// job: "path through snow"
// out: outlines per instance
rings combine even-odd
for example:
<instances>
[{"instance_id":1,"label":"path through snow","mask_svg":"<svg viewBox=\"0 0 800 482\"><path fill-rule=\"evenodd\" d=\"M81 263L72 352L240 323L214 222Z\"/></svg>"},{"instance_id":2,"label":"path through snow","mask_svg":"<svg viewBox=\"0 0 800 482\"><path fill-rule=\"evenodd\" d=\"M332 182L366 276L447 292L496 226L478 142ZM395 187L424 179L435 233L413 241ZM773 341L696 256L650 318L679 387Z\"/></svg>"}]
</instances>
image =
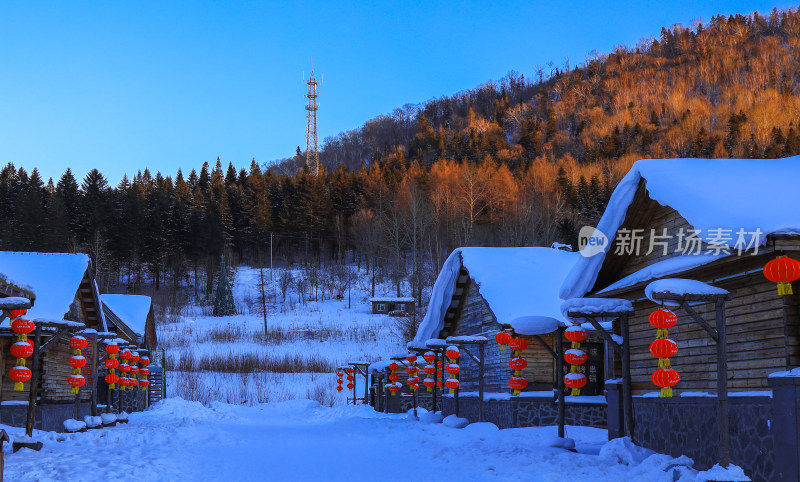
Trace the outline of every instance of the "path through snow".
<instances>
[{"instance_id":1,"label":"path through snow","mask_svg":"<svg viewBox=\"0 0 800 482\"><path fill-rule=\"evenodd\" d=\"M662 470L669 465L684 462L665 455L653 455L630 466L597 455L605 442L605 430L568 426L568 435L576 439L579 454L551 447L556 427L498 430L491 424L474 424L462 430L410 421L405 415L388 415L377 413L367 406L320 407L316 402L301 400L247 407L217 403L207 406L174 398L160 402L146 412L130 414L130 424L75 434L36 433L45 444L40 453L24 449L15 454L6 453L6 479L20 482L48 480L108 480L120 478L145 481L202 480L348 481L373 480L480 480L537 481L673 481L673 477ZM4 427L12 436L21 434L23 429ZM693 473L680 480L695 480Z\"/></svg>"}]
</instances>

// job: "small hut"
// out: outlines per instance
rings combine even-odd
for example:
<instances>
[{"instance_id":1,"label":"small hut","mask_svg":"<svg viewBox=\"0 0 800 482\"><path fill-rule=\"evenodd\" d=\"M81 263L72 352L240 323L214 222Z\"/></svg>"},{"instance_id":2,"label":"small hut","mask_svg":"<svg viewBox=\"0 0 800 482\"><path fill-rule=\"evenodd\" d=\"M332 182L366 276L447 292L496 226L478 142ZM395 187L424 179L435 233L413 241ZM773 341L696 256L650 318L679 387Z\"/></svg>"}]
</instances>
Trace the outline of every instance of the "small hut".
<instances>
[{"instance_id":1,"label":"small hut","mask_svg":"<svg viewBox=\"0 0 800 482\"><path fill-rule=\"evenodd\" d=\"M800 480L800 455L797 451L800 380L773 376L800 366L800 296L781 295L761 271L766 264L780 255L800 260L800 214L795 183L800 176L800 157L773 160L691 159L639 160L616 188L595 233L580 240L587 245L590 238L607 249L580 258L565 281L560 294L565 299L584 297L624 298L632 302L635 313L629 320L630 369L635 442L667 454L691 456L700 468L718 463L720 386L726 387L730 414L730 460L756 480L779 480L779 472L795 474L784 480ZM656 280L676 278L704 283L729 294L729 298L717 298L721 306L698 297L673 307L679 322L669 330L669 337L680 349L669 361L680 377L671 397L661 398L650 377L659 365L649 348L657 334L647 317L664 303L645 291ZM611 421L612 400L619 401L617 383L609 384L609 437L620 436L622 428ZM621 376L619 363L614 363L607 379ZM718 353L719 333L723 334L725 351Z\"/></svg>"},{"instance_id":2,"label":"small hut","mask_svg":"<svg viewBox=\"0 0 800 482\"><path fill-rule=\"evenodd\" d=\"M372 314L387 314L391 316L411 316L415 314L416 310L415 299L412 297L373 297L368 300L372 306Z\"/></svg>"},{"instance_id":3,"label":"small hut","mask_svg":"<svg viewBox=\"0 0 800 482\"><path fill-rule=\"evenodd\" d=\"M41 380L37 406L36 428L47 430L64 430L61 421L74 416L73 404L77 401L66 379L73 373L68 363L73 350L69 346L70 332L83 328L99 332L107 331L99 311L98 293L91 273L89 257L85 254L0 252L0 298L19 296L30 299L33 304L25 316L31 320L50 320L49 327L42 331ZM8 319L4 319L0 325L0 348L2 352L0 368L0 398L2 402L0 421L12 425L23 425L27 416L28 384L24 391L15 391L6 371L16 363L10 351L16 335L11 331ZM88 414L97 380L96 375L91 373L88 367L84 369L86 383L80 392L81 410ZM95 358L92 342L83 352L88 359ZM57 320L66 320L61 325Z\"/></svg>"},{"instance_id":4,"label":"small hut","mask_svg":"<svg viewBox=\"0 0 800 482\"><path fill-rule=\"evenodd\" d=\"M479 363L467 355L460 357L459 415L477 422L482 409L486 414L486 419L503 428L555 424L557 415L556 398L558 363L565 363L554 356L558 334L563 333L564 319L560 309L561 299L557 296L561 283L578 258L579 254L552 248L529 247L525 248L460 248L454 251L445 262L435 284L427 312L411 345L424 345L430 339L466 340L470 337L484 337L490 340L485 347L465 348L469 352L481 350L483 354L483 377ZM579 397L570 397L566 423L605 426L606 418L603 391L605 348L603 340L591 333L583 346L590 358L582 367L589 381ZM528 341L522 355L528 366L521 373L528 383L520 395L512 397L509 383L512 373L509 363L513 356L511 348L503 350L493 341L496 333L505 329ZM553 325L545 332L532 328L531 320L535 317L553 319ZM481 408L478 397L479 388L483 389L488 408ZM444 411L455 410L450 402L454 397L443 398Z\"/></svg>"},{"instance_id":5,"label":"small hut","mask_svg":"<svg viewBox=\"0 0 800 482\"><path fill-rule=\"evenodd\" d=\"M152 305L150 296L122 294L101 294L100 299L104 315L110 328L117 332L120 337L138 346L152 351L156 348L157 344Z\"/></svg>"}]
</instances>

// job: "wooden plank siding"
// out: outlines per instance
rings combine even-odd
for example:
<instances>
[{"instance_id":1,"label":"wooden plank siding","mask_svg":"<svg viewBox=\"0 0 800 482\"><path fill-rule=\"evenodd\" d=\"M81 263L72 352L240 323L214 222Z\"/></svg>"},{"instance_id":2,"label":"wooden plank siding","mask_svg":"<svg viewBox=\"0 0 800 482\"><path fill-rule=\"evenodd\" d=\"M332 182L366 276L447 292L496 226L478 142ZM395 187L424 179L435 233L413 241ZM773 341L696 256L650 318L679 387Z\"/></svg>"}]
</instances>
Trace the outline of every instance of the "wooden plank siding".
<instances>
[{"instance_id":1,"label":"wooden plank siding","mask_svg":"<svg viewBox=\"0 0 800 482\"><path fill-rule=\"evenodd\" d=\"M728 388L731 392L769 389L768 373L800 365L800 307L797 296L783 297L778 295L775 284L765 279L760 269L775 256L772 243L768 243L755 255L730 256L668 277L695 279L730 291L732 299L726 303L728 358ZM676 255L671 248L668 256L623 256L609 255L600 272L592 296L625 298L632 301L636 312L630 319L631 371L634 394L657 391L649 378L657 366L657 360L649 353L649 345L655 339L656 331L646 319L659 306L645 298L644 288L652 280L602 294L596 291L649 265ZM671 360L673 366L682 376L675 388L676 396L685 391L702 391L714 393L716 389L716 344L701 327L679 308L672 308L678 316L678 324L669 331L671 339L679 345L679 351ZM629 217L622 227L660 230L666 226L671 234L681 227L692 228L677 212L650 199L641 185L628 212ZM706 303L693 307L710 325L714 325L714 304ZM786 251L791 257L800 258L800 251ZM613 242L610 253L616 248Z\"/></svg>"},{"instance_id":2,"label":"wooden plank siding","mask_svg":"<svg viewBox=\"0 0 800 482\"><path fill-rule=\"evenodd\" d=\"M508 347L503 351L494 340L494 336L501 328L487 302L480 293L478 285L469 277L463 292L455 296L463 297L460 310L453 319L448 328L440 334L441 337L479 335L486 336L489 340L486 345L484 383L485 391L505 393L512 391L507 382L513 373L508 364L513 356L513 351ZM556 386L556 362L551 353L532 337L522 335L529 343L522 355L529 363L522 375L529 383L523 391L540 391L553 390ZM459 376L461 391L478 391L478 366L463 352L458 362L461 369ZM555 351L555 334L540 336ZM600 338L595 335L591 335L586 341L600 343ZM477 357L478 347L474 345L466 347ZM564 346L568 348L570 343L564 338ZM602 393L602 379L600 381L600 393Z\"/></svg>"}]
</instances>

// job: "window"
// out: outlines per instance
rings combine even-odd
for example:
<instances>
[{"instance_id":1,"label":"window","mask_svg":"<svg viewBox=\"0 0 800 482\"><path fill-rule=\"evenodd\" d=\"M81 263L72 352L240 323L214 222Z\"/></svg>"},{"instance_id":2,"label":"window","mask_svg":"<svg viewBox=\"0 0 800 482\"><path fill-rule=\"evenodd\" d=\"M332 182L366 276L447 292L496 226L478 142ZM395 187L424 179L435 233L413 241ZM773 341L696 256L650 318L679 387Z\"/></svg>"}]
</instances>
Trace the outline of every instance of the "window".
<instances>
[{"instance_id":1,"label":"window","mask_svg":"<svg viewBox=\"0 0 800 482\"><path fill-rule=\"evenodd\" d=\"M405 311L405 304L401 303L400 302L397 306L397 310L400 311Z\"/></svg>"},{"instance_id":2,"label":"window","mask_svg":"<svg viewBox=\"0 0 800 482\"><path fill-rule=\"evenodd\" d=\"M386 311L386 305L383 303L378 303L377 306L377 311L380 312Z\"/></svg>"}]
</instances>

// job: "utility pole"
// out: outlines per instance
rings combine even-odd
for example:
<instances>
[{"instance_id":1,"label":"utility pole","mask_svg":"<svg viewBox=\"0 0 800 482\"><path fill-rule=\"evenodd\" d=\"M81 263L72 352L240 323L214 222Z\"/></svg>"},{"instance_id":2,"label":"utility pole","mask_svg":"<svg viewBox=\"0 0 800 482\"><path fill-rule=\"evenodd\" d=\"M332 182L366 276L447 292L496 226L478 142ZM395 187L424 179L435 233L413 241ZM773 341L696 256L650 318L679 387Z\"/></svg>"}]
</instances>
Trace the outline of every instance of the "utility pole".
<instances>
[{"instance_id":1,"label":"utility pole","mask_svg":"<svg viewBox=\"0 0 800 482\"><path fill-rule=\"evenodd\" d=\"M313 175L318 176L320 167L319 162L317 126L317 111L319 107L317 100L318 95L317 86L322 84L316 80L313 68L313 60L312 63L312 70L308 81L304 77L303 82L307 84L308 88L308 92L305 96L308 100L304 107L308 111L307 116L307 126L306 137L307 141L306 156L306 166Z\"/></svg>"}]
</instances>

